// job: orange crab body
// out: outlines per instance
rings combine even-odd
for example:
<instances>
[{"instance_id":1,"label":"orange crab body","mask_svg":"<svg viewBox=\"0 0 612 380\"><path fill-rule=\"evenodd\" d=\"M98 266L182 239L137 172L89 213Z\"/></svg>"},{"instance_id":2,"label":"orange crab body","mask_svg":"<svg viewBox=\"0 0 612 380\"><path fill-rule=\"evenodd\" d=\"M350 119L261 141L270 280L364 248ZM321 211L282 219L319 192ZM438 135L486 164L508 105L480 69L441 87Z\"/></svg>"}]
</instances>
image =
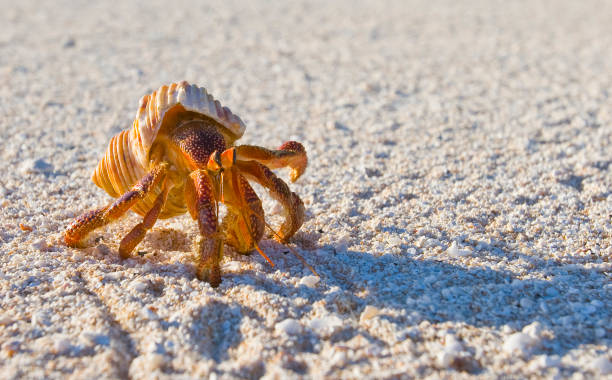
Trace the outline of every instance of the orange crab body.
<instances>
[{"instance_id":1,"label":"orange crab body","mask_svg":"<svg viewBox=\"0 0 612 380\"><path fill-rule=\"evenodd\" d=\"M117 200L107 206L85 213L75 220L65 233L65 241L70 246L80 246L88 233L118 218L130 209L142 216L143 220L128 233L120 243L119 253L125 259L159 218L167 218L189 212L198 223L204 238L200 246L197 267L197 276L216 286L220 281L220 262L224 243L232 246L240 252L247 252L255 248L263 235L265 223L261 202L249 184L249 180L257 182L269 190L271 195L284 206L285 220L276 235L278 240L285 242L299 229L303 221L304 209L302 201L270 169L287 166L291 168L291 180L295 181L304 171L307 165L306 152L301 144L293 141L286 142L276 150L247 145L234 146L246 129L244 123L226 107L224 107L203 88L183 82L165 86L142 98L132 128L121 132L112 138L106 153L92 175L93 182ZM227 205L227 214L219 224L218 202Z\"/></svg>"}]
</instances>

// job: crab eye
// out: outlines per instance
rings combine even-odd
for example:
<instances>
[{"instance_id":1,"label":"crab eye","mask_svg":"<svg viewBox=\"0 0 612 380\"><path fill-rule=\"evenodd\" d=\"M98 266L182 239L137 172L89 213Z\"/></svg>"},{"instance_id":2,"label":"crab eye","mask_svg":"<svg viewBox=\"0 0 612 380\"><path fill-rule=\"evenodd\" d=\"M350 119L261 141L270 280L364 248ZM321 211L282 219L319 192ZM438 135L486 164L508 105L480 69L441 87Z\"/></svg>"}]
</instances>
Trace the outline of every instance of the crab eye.
<instances>
[{"instance_id":1,"label":"crab eye","mask_svg":"<svg viewBox=\"0 0 612 380\"><path fill-rule=\"evenodd\" d=\"M221 166L224 168L228 168L232 167L236 160L236 150L235 148L231 148L226 150L221 154Z\"/></svg>"},{"instance_id":2,"label":"crab eye","mask_svg":"<svg viewBox=\"0 0 612 380\"><path fill-rule=\"evenodd\" d=\"M209 159L207 164L207 168L209 171L216 172L222 169L221 160L221 159L220 155L218 151L214 151L211 155Z\"/></svg>"}]
</instances>

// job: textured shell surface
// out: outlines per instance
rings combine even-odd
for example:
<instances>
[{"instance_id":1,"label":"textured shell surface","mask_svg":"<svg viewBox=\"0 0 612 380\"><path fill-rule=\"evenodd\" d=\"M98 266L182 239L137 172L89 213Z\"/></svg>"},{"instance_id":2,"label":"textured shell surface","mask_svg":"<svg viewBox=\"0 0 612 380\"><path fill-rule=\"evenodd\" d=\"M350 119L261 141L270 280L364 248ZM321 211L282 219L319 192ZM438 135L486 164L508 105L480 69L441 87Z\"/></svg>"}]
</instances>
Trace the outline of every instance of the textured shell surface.
<instances>
[{"instance_id":1,"label":"textured shell surface","mask_svg":"<svg viewBox=\"0 0 612 380\"><path fill-rule=\"evenodd\" d=\"M205 88L196 86L183 81L178 84L174 83L168 86L163 86L151 94L141 98L132 129L135 138L131 142L135 144L133 152L139 155L147 155L163 123L164 117L169 110L178 105L184 107L185 111L199 113L217 121L238 139L242 136L246 128L241 119L232 113L230 109L223 106L208 93ZM137 157L142 165L146 165L148 157Z\"/></svg>"},{"instance_id":2,"label":"textured shell surface","mask_svg":"<svg viewBox=\"0 0 612 380\"><path fill-rule=\"evenodd\" d=\"M98 186L102 188L111 196L116 197L129 190L149 169L149 152L162 128L173 128L164 124L165 118L169 111L188 112L196 113L215 120L236 140L242 136L246 128L241 119L228 108L221 105L205 88L196 86L184 81L160 87L158 90L141 98L132 128L122 131L111 139L105 155L100 161L92 176L92 181ZM185 208L178 196L174 197L171 191L167 204L162 213L161 217L169 217L184 212ZM151 206L154 198L154 194L138 203L134 208L137 213L144 214Z\"/></svg>"}]
</instances>

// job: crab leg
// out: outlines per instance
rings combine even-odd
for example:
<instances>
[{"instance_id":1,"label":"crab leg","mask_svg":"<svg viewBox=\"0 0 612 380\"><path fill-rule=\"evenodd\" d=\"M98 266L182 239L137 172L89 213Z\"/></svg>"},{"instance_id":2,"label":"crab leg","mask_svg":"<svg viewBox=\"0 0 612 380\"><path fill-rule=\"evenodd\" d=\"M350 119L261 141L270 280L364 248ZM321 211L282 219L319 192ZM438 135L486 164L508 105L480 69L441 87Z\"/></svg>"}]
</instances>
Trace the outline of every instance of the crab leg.
<instances>
[{"instance_id":1,"label":"crab leg","mask_svg":"<svg viewBox=\"0 0 612 380\"><path fill-rule=\"evenodd\" d=\"M272 197L281 203L284 209L285 221L282 223L276 239L285 244L292 235L300 228L304 220L304 206L302 201L297 194L291 191L286 183L275 175L268 167L255 161L237 161L235 165L241 173L249 179L255 180L255 181L269 190Z\"/></svg>"},{"instance_id":2,"label":"crab leg","mask_svg":"<svg viewBox=\"0 0 612 380\"><path fill-rule=\"evenodd\" d=\"M290 178L293 183L303 174L307 166L307 156L303 145L298 142L292 141L284 142L277 150L272 150L257 146L247 145L241 145L236 147L236 159L239 161L256 161L272 169L282 168L288 165L291 169Z\"/></svg>"},{"instance_id":3,"label":"crab leg","mask_svg":"<svg viewBox=\"0 0 612 380\"><path fill-rule=\"evenodd\" d=\"M151 229L157 220L162 209L166 201L169 189L165 182L162 188L162 192L157 197L153 205L144 217L142 222L136 225L122 240L120 244L119 251L121 258L125 259L129 258L130 254L133 250L143 239L147 231Z\"/></svg>"},{"instance_id":4,"label":"crab leg","mask_svg":"<svg viewBox=\"0 0 612 380\"><path fill-rule=\"evenodd\" d=\"M119 218L124 214L135 204L142 199L154 189L166 176L169 164L161 163L156 165L129 191L125 193L111 204L107 206L90 211L83 214L73 221L66 231L64 236L66 244L71 247L77 247L82 246L82 242L90 232L111 222Z\"/></svg>"},{"instance_id":5,"label":"crab leg","mask_svg":"<svg viewBox=\"0 0 612 380\"><path fill-rule=\"evenodd\" d=\"M198 221L199 230L202 237L199 248L199 256L196 268L196 274L199 279L210 283L212 287L216 287L221 283L220 270L220 261L222 257L223 243L223 235L219 232L218 223L218 215L217 204L215 198L215 189L212 181L205 170L198 169L191 173L188 181L185 187L185 197L188 208L192 217Z\"/></svg>"},{"instance_id":6,"label":"crab leg","mask_svg":"<svg viewBox=\"0 0 612 380\"><path fill-rule=\"evenodd\" d=\"M236 170L232 168L224 171L223 194L223 201L228 207L228 212L223 221L223 230L225 231L227 244L232 245L239 253L246 253L256 248L267 260L271 262L258 248L257 244L263 236L265 228L264 219L264 213L261 201L244 176L243 176Z\"/></svg>"}]
</instances>

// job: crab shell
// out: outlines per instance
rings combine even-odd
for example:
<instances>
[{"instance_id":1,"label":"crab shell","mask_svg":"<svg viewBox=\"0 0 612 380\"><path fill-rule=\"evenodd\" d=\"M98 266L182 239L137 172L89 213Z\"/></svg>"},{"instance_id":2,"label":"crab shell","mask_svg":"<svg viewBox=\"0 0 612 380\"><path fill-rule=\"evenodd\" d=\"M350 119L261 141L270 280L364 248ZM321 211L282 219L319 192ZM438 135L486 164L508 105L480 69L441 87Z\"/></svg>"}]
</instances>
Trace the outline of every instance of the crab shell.
<instances>
[{"instance_id":1,"label":"crab shell","mask_svg":"<svg viewBox=\"0 0 612 380\"><path fill-rule=\"evenodd\" d=\"M212 118L220 126L229 146L242 136L246 127L240 118L232 113L230 109L223 106L208 93L205 88L183 82L161 87L156 91L141 98L136 116L131 129L122 131L111 139L105 155L99 162L92 176L92 181L114 198L126 192L150 170L150 152L156 141L162 136L168 135L177 125L179 120ZM166 204L159 218L167 218L184 213L187 210L182 197L183 187L174 187L170 193ZM154 191L131 208L140 215L144 215L152 206L159 191Z\"/></svg>"}]
</instances>

